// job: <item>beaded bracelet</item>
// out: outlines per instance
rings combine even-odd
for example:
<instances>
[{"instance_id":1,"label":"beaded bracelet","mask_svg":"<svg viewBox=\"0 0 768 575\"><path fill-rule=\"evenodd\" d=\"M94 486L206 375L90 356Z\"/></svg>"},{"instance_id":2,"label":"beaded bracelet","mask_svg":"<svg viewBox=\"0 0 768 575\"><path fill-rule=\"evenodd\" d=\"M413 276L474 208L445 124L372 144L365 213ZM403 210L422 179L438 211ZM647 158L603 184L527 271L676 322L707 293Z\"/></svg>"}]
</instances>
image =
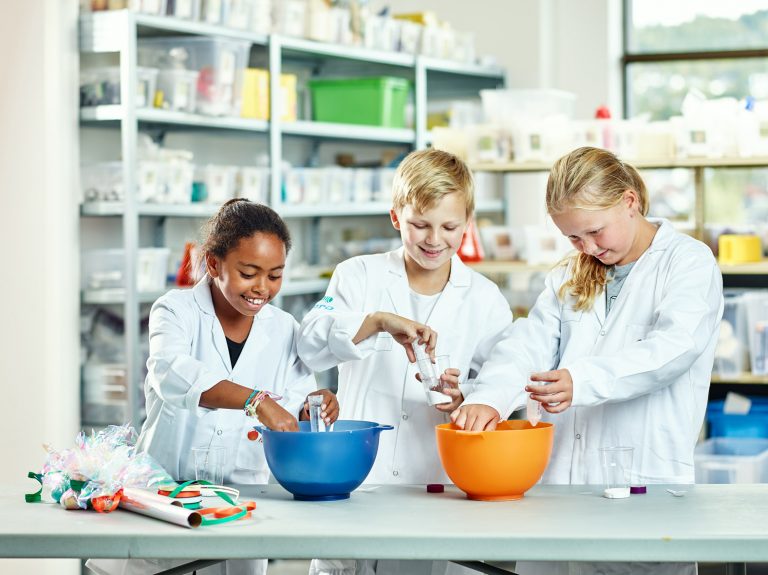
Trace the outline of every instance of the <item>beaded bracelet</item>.
<instances>
[{"instance_id":1,"label":"beaded bracelet","mask_svg":"<svg viewBox=\"0 0 768 575\"><path fill-rule=\"evenodd\" d=\"M244 411L248 406L256 394L260 393L258 389L253 389L253 390L248 397L245 402L243 406Z\"/></svg>"},{"instance_id":2,"label":"beaded bracelet","mask_svg":"<svg viewBox=\"0 0 768 575\"><path fill-rule=\"evenodd\" d=\"M249 417L255 418L257 409L260 404L265 398L269 397L276 400L282 399L282 396L269 391L262 391L254 390L255 396L252 400L250 396L244 407L245 414ZM253 392L251 396L254 396Z\"/></svg>"}]
</instances>

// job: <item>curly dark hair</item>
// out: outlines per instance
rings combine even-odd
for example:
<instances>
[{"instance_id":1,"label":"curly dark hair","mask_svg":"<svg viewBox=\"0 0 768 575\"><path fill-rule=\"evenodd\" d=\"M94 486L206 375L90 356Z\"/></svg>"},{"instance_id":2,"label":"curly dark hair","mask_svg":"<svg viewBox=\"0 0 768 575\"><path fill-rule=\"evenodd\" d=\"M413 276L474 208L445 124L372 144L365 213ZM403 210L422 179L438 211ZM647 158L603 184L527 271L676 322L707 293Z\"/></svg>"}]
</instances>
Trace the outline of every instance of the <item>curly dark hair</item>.
<instances>
[{"instance_id":1,"label":"curly dark hair","mask_svg":"<svg viewBox=\"0 0 768 575\"><path fill-rule=\"evenodd\" d=\"M209 254L223 259L231 250L235 248L241 239L250 237L256 233L273 234L283 242L287 254L291 247L291 239L289 231L284 221L276 212L266 205L255 203L243 198L237 198L225 202L216 214L210 218L203 228L203 239L199 256L204 259Z\"/></svg>"}]
</instances>

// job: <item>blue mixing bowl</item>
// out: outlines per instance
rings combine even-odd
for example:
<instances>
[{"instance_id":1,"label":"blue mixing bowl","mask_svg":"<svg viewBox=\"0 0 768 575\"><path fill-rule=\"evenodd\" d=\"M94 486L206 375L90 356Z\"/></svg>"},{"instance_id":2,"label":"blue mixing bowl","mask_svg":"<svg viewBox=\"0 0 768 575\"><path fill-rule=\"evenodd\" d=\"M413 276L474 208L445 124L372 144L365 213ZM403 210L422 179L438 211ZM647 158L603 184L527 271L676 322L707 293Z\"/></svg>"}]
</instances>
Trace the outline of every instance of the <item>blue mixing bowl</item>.
<instances>
[{"instance_id":1,"label":"blue mixing bowl","mask_svg":"<svg viewBox=\"0 0 768 575\"><path fill-rule=\"evenodd\" d=\"M298 500L313 501L329 501L349 498L351 492L361 484L369 473L376 458L380 433L394 427L366 421L336 420L333 431L311 432L309 421L299 421L299 432L276 432L261 426L254 427L262 434L264 449L268 465L276 480Z\"/></svg>"}]
</instances>

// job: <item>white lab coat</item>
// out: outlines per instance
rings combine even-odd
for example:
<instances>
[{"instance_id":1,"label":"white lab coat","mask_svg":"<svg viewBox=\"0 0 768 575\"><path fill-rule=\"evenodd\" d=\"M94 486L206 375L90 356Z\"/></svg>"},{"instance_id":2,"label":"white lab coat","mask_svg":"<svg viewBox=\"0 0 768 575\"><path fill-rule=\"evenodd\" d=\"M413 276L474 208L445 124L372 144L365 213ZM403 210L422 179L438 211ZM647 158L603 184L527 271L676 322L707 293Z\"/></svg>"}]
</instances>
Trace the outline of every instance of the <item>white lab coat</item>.
<instances>
[{"instance_id":1,"label":"white lab coat","mask_svg":"<svg viewBox=\"0 0 768 575\"><path fill-rule=\"evenodd\" d=\"M297 321L287 313L270 305L265 306L255 317L251 331L233 370L224 333L214 312L208 276L190 290L172 290L157 300L151 309L149 325L150 351L145 388L147 416L137 444L138 449L149 453L177 480L195 479L192 448L200 446L224 446L230 451L224 471L224 483L267 483L269 471L261 443L248 440L246 434L259 420L245 416L243 410L211 409L198 406L201 394L225 379L247 387L272 391L284 397L279 403L297 418L306 396L317 388L313 375L298 358L296 351ZM115 575L150 574L187 562L178 560L90 560L88 566L97 572ZM228 561L199 571L198 574L257 575L266 572L266 560Z\"/></svg>"},{"instance_id":2,"label":"white lab coat","mask_svg":"<svg viewBox=\"0 0 768 575\"><path fill-rule=\"evenodd\" d=\"M704 418L714 354L723 309L722 276L708 246L675 230L667 220L652 220L660 226L649 248L637 261L606 318L605 293L598 296L591 311L573 311L573 297L560 301L557 294L569 271L562 266L549 273L545 287L527 319L517 319L505 340L499 343L478 375L477 390L466 399L465 404L495 402L506 407L504 416L525 401L524 389L529 371L568 368L573 380L573 404L562 414L544 414L543 420L555 423L555 440L551 459L541 481L550 484L601 484L603 480L597 449L603 446L634 446L632 483L694 483L694 449ZM569 573L622 572L621 567L611 571L608 565L595 563L593 569L583 564L572 568ZM679 566L667 565L648 572L687 572ZM518 565L518 573L536 573Z\"/></svg>"},{"instance_id":3,"label":"white lab coat","mask_svg":"<svg viewBox=\"0 0 768 575\"><path fill-rule=\"evenodd\" d=\"M441 465L436 446L435 426L450 421L447 415L428 405L421 383L415 379L416 366L409 363L404 348L387 333L380 333L356 345L351 341L367 315L375 311L384 311L410 318L414 317L404 261L404 249L399 249L388 253L356 257L337 265L325 296L303 320L298 345L299 357L316 372L339 365L340 419L358 419L393 425L395 429L381 434L377 458L365 483L425 484L450 482ZM509 305L495 284L467 267L454 254L449 279L425 323L438 332L437 354L450 354L452 367L460 369L460 388L466 397L474 388L473 377L512 322ZM443 561L387 561L313 560L309 575L393 575L407 573L411 575L474 575L474 571Z\"/></svg>"},{"instance_id":4,"label":"white lab coat","mask_svg":"<svg viewBox=\"0 0 768 575\"><path fill-rule=\"evenodd\" d=\"M410 293L402 248L388 253L356 257L337 265L325 296L303 320L298 343L298 355L311 368L320 372L338 364L340 418L367 420L395 426L395 430L381 433L377 457L366 483L428 484L450 482L442 468L436 448L435 425L449 421L448 415L427 404L422 385L415 377L417 367L408 361L404 348L385 331L356 345L352 341L367 314L376 311L385 311L413 319ZM452 367L460 369L460 386L466 397L475 386L468 380L477 371L511 323L512 318L509 306L495 284L470 269L455 256L451 260L450 277L426 323L438 332L437 353L450 355Z\"/></svg>"}]
</instances>

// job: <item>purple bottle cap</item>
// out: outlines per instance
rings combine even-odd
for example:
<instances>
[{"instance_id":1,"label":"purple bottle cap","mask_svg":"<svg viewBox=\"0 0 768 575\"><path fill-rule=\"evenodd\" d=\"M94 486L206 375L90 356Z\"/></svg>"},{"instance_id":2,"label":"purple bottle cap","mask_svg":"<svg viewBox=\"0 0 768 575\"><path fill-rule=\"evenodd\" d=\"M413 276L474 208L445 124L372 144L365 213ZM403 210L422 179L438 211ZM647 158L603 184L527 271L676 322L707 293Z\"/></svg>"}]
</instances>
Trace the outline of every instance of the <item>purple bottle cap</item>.
<instances>
[{"instance_id":1,"label":"purple bottle cap","mask_svg":"<svg viewBox=\"0 0 768 575\"><path fill-rule=\"evenodd\" d=\"M644 494L648 491L647 490L645 485L632 485L634 486L630 486L630 494Z\"/></svg>"},{"instance_id":2,"label":"purple bottle cap","mask_svg":"<svg viewBox=\"0 0 768 575\"><path fill-rule=\"evenodd\" d=\"M428 484L426 487L427 492L432 493L440 493L444 492L444 485L442 484Z\"/></svg>"}]
</instances>

